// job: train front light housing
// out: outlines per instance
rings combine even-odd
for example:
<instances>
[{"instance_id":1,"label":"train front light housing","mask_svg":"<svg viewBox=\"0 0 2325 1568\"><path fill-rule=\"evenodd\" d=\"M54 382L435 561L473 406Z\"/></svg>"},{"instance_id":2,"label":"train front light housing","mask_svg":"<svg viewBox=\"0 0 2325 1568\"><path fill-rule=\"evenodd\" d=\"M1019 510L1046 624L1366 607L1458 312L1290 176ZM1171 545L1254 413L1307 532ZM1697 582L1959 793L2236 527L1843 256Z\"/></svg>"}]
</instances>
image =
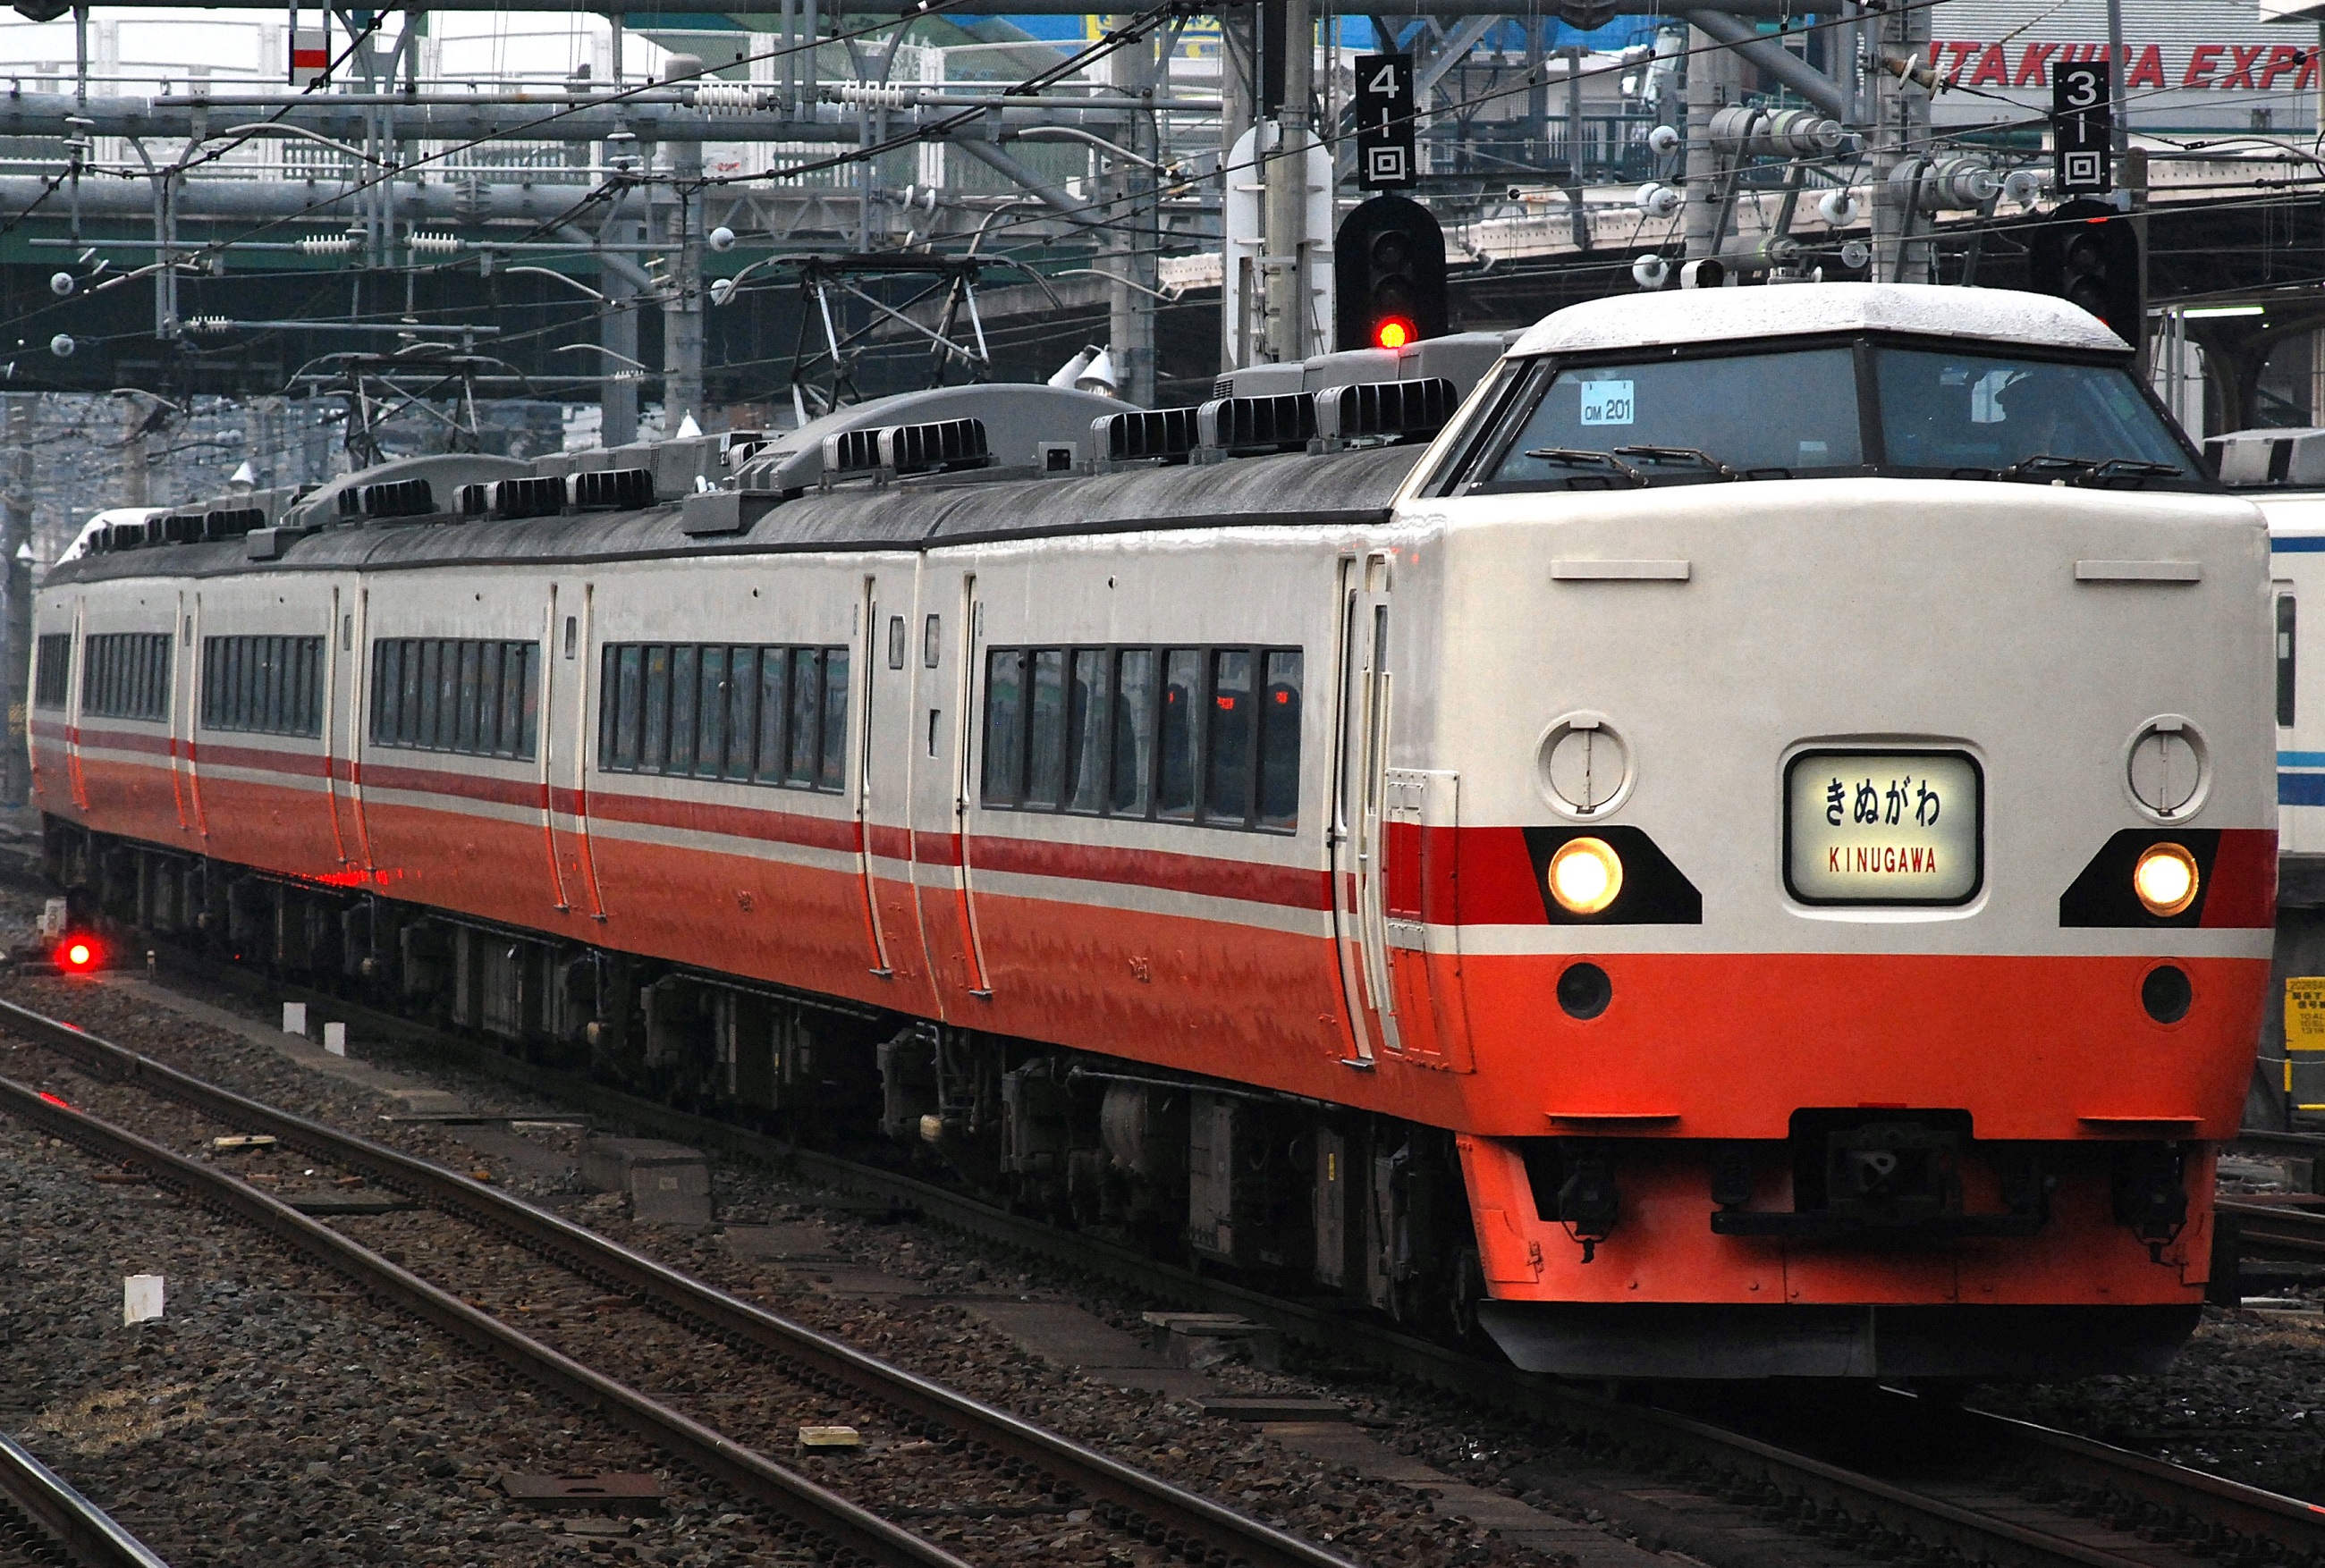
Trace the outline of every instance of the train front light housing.
<instances>
[{"instance_id":1,"label":"train front light housing","mask_svg":"<svg viewBox=\"0 0 2325 1568\"><path fill-rule=\"evenodd\" d=\"M1620 894L1624 875L1621 859L1612 846L1600 838L1585 836L1568 840L1552 853L1547 873L1548 889L1558 906L1570 914L1588 917L1605 911Z\"/></svg>"},{"instance_id":2,"label":"train front light housing","mask_svg":"<svg viewBox=\"0 0 2325 1568\"><path fill-rule=\"evenodd\" d=\"M2131 875L2135 892L2144 909L2157 918L2169 918L2183 913L2195 902L2200 885L2200 874L2194 856L2176 842L2154 844L2141 853Z\"/></svg>"}]
</instances>

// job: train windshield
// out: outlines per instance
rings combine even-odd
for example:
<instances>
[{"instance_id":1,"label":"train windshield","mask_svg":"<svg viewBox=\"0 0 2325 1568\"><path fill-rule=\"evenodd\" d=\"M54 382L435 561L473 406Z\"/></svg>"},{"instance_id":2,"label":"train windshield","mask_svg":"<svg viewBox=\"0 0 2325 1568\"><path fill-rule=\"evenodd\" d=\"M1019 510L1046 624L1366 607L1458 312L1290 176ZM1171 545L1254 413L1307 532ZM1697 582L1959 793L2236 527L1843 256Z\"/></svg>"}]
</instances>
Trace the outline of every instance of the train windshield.
<instances>
[{"instance_id":1,"label":"train windshield","mask_svg":"<svg viewBox=\"0 0 2325 1568\"><path fill-rule=\"evenodd\" d=\"M1561 364L1542 360L1520 372L1451 477L1454 491L1482 493L1889 472L1971 479L2053 480L2119 485L2203 482L2184 447L2125 369L2111 365L2052 362L1972 348L1956 352L1872 344L1700 357L1659 356L1629 364Z\"/></svg>"}]
</instances>

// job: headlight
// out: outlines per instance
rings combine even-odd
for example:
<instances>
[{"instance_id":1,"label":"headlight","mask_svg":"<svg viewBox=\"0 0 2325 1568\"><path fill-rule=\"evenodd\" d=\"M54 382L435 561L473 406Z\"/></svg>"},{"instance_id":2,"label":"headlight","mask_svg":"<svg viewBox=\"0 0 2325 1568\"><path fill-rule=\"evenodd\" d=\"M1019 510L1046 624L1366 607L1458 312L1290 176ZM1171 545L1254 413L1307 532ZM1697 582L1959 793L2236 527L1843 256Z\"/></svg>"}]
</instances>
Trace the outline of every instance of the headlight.
<instances>
[{"instance_id":1,"label":"headlight","mask_svg":"<svg viewBox=\"0 0 2325 1568\"><path fill-rule=\"evenodd\" d=\"M2181 914L2193 904L2200 888L2200 871L2191 852L2174 842L2154 844L2143 852L2135 864L2132 879L2135 891L2145 910L2158 918L2167 918Z\"/></svg>"},{"instance_id":2,"label":"headlight","mask_svg":"<svg viewBox=\"0 0 2325 1568\"><path fill-rule=\"evenodd\" d=\"M1547 872L1548 889L1557 904L1570 914L1585 916L1598 914L1610 906L1622 890L1623 869L1619 855L1604 839L1579 836L1564 843L1553 853Z\"/></svg>"}]
</instances>

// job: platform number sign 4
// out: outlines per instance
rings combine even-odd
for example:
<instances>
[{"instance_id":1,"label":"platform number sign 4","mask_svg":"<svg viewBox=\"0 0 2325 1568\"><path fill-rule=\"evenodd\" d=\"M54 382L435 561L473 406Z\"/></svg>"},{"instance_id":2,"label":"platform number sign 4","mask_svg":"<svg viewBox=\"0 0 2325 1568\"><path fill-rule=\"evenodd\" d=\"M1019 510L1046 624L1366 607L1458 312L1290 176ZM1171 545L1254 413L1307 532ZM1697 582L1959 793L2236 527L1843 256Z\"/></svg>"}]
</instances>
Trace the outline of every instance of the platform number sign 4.
<instances>
[{"instance_id":1,"label":"platform number sign 4","mask_svg":"<svg viewBox=\"0 0 2325 1568\"><path fill-rule=\"evenodd\" d=\"M2100 60L2063 64L2053 67L2051 124L2054 146L2054 189L2061 196L2103 195L2111 190L2111 148L2113 131L2110 61Z\"/></svg>"},{"instance_id":2,"label":"platform number sign 4","mask_svg":"<svg viewBox=\"0 0 2325 1568\"><path fill-rule=\"evenodd\" d=\"M1355 60L1355 109L1358 185L1368 191L1412 186L1416 182L1413 60L1409 53L1358 55Z\"/></svg>"}]
</instances>

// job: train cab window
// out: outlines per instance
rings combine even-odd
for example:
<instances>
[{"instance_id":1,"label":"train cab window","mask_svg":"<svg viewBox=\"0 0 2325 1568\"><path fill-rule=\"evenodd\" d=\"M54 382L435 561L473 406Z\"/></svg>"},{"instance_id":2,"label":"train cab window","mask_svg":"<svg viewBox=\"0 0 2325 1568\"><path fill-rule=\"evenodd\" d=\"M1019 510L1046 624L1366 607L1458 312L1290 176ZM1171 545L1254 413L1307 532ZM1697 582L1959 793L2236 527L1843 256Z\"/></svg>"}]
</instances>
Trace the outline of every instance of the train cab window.
<instances>
[{"instance_id":1,"label":"train cab window","mask_svg":"<svg viewBox=\"0 0 2325 1568\"><path fill-rule=\"evenodd\" d=\"M843 788L848 655L847 648L631 644L607 646L599 701L598 767L603 771L649 773L834 792Z\"/></svg>"},{"instance_id":2,"label":"train cab window","mask_svg":"<svg viewBox=\"0 0 2325 1568\"><path fill-rule=\"evenodd\" d=\"M537 756L539 643L521 641L449 639L378 639L373 644L371 695L367 733L374 746L432 751L530 761Z\"/></svg>"},{"instance_id":3,"label":"train cab window","mask_svg":"<svg viewBox=\"0 0 2325 1568\"><path fill-rule=\"evenodd\" d=\"M261 635L208 637L202 641L200 676L200 724L205 729L310 737L321 734L321 691L325 639L321 636Z\"/></svg>"},{"instance_id":4,"label":"train cab window","mask_svg":"<svg viewBox=\"0 0 2325 1568\"><path fill-rule=\"evenodd\" d=\"M2283 593L2275 599L2275 697L2276 723L2280 727L2290 728L2295 724L2296 706L2296 603L2294 594Z\"/></svg>"},{"instance_id":5,"label":"train cab window","mask_svg":"<svg viewBox=\"0 0 2325 1568\"><path fill-rule=\"evenodd\" d=\"M1301 657L1298 650L1254 648L1087 648L989 650L987 663L982 799L991 808L1085 813L1283 832L1297 830Z\"/></svg>"},{"instance_id":6,"label":"train cab window","mask_svg":"<svg viewBox=\"0 0 2325 1568\"><path fill-rule=\"evenodd\" d=\"M163 633L99 633L86 638L81 711L85 716L115 717L155 722L167 719L169 704L171 634Z\"/></svg>"},{"instance_id":7,"label":"train cab window","mask_svg":"<svg viewBox=\"0 0 2325 1568\"><path fill-rule=\"evenodd\" d=\"M1903 468L1996 474L2035 459L2157 465L2177 477L2190 459L2131 377L2115 367L2036 362L1989 353L1949 353L1884 347L1873 355L1886 464Z\"/></svg>"},{"instance_id":8,"label":"train cab window","mask_svg":"<svg viewBox=\"0 0 2325 1568\"><path fill-rule=\"evenodd\" d=\"M68 632L42 635L38 640L32 702L37 708L60 709L68 706L72 636Z\"/></svg>"}]
</instances>

